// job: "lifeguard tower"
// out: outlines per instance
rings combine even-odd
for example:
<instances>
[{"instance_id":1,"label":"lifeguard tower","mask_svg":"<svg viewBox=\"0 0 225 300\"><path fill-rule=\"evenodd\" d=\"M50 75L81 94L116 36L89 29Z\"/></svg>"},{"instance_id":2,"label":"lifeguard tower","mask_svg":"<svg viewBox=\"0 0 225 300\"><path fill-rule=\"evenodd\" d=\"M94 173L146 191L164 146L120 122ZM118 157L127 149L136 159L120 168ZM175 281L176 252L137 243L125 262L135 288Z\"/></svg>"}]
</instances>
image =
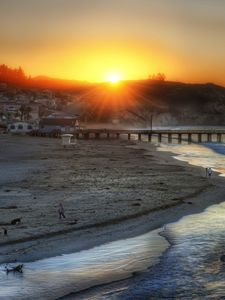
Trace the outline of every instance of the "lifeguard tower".
<instances>
[{"instance_id":1,"label":"lifeguard tower","mask_svg":"<svg viewBox=\"0 0 225 300\"><path fill-rule=\"evenodd\" d=\"M67 146L74 146L76 145L76 141L74 138L74 141L72 141L70 140L74 137L73 136L72 134L63 134L62 136L61 134L62 140L62 144L65 149Z\"/></svg>"}]
</instances>

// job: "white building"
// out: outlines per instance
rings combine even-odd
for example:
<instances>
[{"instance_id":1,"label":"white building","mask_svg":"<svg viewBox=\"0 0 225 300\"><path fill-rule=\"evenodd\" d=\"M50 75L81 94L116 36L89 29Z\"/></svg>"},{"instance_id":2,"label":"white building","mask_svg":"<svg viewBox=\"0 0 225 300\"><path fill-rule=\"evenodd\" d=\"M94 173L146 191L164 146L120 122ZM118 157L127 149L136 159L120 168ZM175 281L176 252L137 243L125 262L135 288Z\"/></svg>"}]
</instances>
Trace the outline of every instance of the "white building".
<instances>
[{"instance_id":1,"label":"white building","mask_svg":"<svg viewBox=\"0 0 225 300\"><path fill-rule=\"evenodd\" d=\"M35 129L33 125L27 122L23 122L22 120L21 122L17 121L19 122L14 122L8 125L8 132L16 134L25 134L30 132Z\"/></svg>"}]
</instances>

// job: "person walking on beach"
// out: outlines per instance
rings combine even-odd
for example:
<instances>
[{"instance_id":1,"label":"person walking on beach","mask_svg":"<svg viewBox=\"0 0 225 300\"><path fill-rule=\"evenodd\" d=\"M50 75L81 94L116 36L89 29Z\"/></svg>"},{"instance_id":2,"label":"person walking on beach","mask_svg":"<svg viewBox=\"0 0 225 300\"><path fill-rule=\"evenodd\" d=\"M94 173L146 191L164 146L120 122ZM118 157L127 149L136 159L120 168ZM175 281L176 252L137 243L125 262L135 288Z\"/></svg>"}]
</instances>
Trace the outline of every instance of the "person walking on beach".
<instances>
[{"instance_id":1,"label":"person walking on beach","mask_svg":"<svg viewBox=\"0 0 225 300\"><path fill-rule=\"evenodd\" d=\"M59 205L58 211L59 217L59 219L66 218L64 212L64 208L61 202Z\"/></svg>"},{"instance_id":2,"label":"person walking on beach","mask_svg":"<svg viewBox=\"0 0 225 300\"><path fill-rule=\"evenodd\" d=\"M212 169L210 168L208 168L208 177L211 178L212 173Z\"/></svg>"},{"instance_id":3,"label":"person walking on beach","mask_svg":"<svg viewBox=\"0 0 225 300\"><path fill-rule=\"evenodd\" d=\"M208 177L208 167L205 168L206 173L206 177Z\"/></svg>"}]
</instances>

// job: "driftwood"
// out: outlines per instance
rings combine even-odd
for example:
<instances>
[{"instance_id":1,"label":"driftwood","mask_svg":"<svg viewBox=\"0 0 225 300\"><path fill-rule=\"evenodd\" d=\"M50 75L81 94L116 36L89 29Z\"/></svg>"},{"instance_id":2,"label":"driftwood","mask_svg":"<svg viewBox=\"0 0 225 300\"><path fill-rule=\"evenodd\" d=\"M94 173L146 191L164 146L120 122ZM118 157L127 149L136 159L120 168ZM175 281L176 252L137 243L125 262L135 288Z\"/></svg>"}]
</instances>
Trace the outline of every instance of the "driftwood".
<instances>
[{"instance_id":1,"label":"driftwood","mask_svg":"<svg viewBox=\"0 0 225 300\"><path fill-rule=\"evenodd\" d=\"M67 222L67 225L73 225L77 224L78 220L74 219L76 220L69 222Z\"/></svg>"},{"instance_id":2,"label":"driftwood","mask_svg":"<svg viewBox=\"0 0 225 300\"><path fill-rule=\"evenodd\" d=\"M17 265L13 267L8 267L6 266L5 268L8 275L9 272L13 272L16 273L14 272L23 273L23 264L18 264L20 265Z\"/></svg>"},{"instance_id":3,"label":"driftwood","mask_svg":"<svg viewBox=\"0 0 225 300\"><path fill-rule=\"evenodd\" d=\"M10 209L17 209L18 207L14 205L12 205L8 206L0 207L1 210L7 209L5 210Z\"/></svg>"}]
</instances>

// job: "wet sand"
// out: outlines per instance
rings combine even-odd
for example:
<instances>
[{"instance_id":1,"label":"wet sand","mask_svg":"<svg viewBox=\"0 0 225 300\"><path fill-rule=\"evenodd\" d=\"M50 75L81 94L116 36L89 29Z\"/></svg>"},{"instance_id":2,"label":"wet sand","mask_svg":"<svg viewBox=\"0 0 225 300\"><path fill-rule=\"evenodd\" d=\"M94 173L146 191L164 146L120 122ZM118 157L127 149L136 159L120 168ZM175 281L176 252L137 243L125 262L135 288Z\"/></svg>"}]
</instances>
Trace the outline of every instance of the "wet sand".
<instances>
[{"instance_id":1,"label":"wet sand","mask_svg":"<svg viewBox=\"0 0 225 300\"><path fill-rule=\"evenodd\" d=\"M0 262L21 261L29 261L90 248L106 242L134 236L162 226L163 224L176 220L181 216L192 212L201 210L208 205L222 201L221 193L225 194L223 184L223 179L216 177L209 181L205 176L204 169L190 166L175 160L167 153L157 152L154 146L146 143L137 143L132 141L116 140L80 140L74 148L64 149L58 139L1 135L0 140L0 168L1 172L0 187L0 227L8 229L8 236L4 236L2 229L0 235ZM57 210L60 201L64 204L66 219L59 220ZM22 224L10 225L11 219L22 217Z\"/></svg>"}]
</instances>

